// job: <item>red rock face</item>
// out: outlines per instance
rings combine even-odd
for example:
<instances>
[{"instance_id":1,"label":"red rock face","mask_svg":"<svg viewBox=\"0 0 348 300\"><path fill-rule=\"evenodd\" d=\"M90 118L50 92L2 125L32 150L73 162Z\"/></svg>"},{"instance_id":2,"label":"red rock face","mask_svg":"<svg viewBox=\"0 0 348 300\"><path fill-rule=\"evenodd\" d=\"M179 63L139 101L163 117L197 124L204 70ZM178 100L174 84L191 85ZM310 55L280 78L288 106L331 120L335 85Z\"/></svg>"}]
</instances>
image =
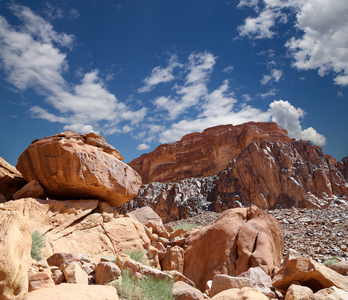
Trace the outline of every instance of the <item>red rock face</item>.
<instances>
[{"instance_id":1,"label":"red rock face","mask_svg":"<svg viewBox=\"0 0 348 300\"><path fill-rule=\"evenodd\" d=\"M230 125L223 125L209 128L200 133L194 133L184 136L180 141L170 144L162 144L149 154L144 154L128 164L139 173L144 183L159 182L169 182L191 177L200 177L214 175L226 168L232 160L240 154L243 148L247 147L252 142L259 142L265 140L274 142L276 141L289 142L292 140L287 136L287 132L275 123L260 123L251 122L236 126Z\"/></svg>"},{"instance_id":2,"label":"red rock face","mask_svg":"<svg viewBox=\"0 0 348 300\"><path fill-rule=\"evenodd\" d=\"M103 137L94 133L90 133L86 135L81 135L74 132L66 132L39 140L35 140L20 156L16 167L27 181L36 180L41 184L47 196L60 199L68 199L95 198L103 200L114 206L118 206L132 199L137 193L141 184L141 177L130 167L121 161L122 157L117 150L107 143Z\"/></svg>"},{"instance_id":3,"label":"red rock face","mask_svg":"<svg viewBox=\"0 0 348 300\"><path fill-rule=\"evenodd\" d=\"M220 217L210 224L202 228L190 231L184 246L185 252L184 275L193 281L198 289L204 291L207 281L213 279L214 275L221 274L238 275L246 271L251 267L255 267L260 266L267 274L272 275L280 265L283 251L284 240L283 233L281 226L276 219L255 206L248 208L240 208L225 211Z\"/></svg>"},{"instance_id":4,"label":"red rock face","mask_svg":"<svg viewBox=\"0 0 348 300\"><path fill-rule=\"evenodd\" d=\"M290 143L263 141L259 143L252 143L244 149L228 170L221 173L217 183L219 201L215 201L215 210L219 211L242 204L246 205L255 204L262 208L284 207L321 208L327 207L333 198L333 195L340 196L348 195L345 181L342 175L330 160L323 153L320 147L312 146L310 142L298 141Z\"/></svg>"},{"instance_id":5,"label":"red rock face","mask_svg":"<svg viewBox=\"0 0 348 300\"><path fill-rule=\"evenodd\" d=\"M348 198L348 191L346 181L343 174L347 173L348 159L344 159L338 163L330 156L323 153L321 148L306 141L298 141L282 138L278 141L261 140L252 142L242 149L241 149L237 157L224 158L229 162L226 168L213 176L197 178L188 178L174 182L164 183L155 182L143 185L136 198L119 209L122 213L139 207L149 205L166 222L184 218L209 210L219 212L232 208L249 206L254 204L263 209L300 207L301 208L325 208L337 197ZM173 173L177 168L173 166ZM175 178L176 174L170 174Z\"/></svg>"}]
</instances>

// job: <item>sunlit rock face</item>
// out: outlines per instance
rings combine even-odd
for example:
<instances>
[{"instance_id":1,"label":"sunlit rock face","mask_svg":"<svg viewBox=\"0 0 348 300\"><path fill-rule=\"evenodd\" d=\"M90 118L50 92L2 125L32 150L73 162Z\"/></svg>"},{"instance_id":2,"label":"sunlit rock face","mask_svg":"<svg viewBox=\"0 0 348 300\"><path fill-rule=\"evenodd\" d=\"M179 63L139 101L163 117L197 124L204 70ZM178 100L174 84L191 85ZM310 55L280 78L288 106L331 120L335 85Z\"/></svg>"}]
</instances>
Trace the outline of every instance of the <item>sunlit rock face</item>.
<instances>
[{"instance_id":1,"label":"sunlit rock face","mask_svg":"<svg viewBox=\"0 0 348 300\"><path fill-rule=\"evenodd\" d=\"M168 182L180 180L191 177L201 177L214 175L225 169L233 159L237 158L241 151L252 142L259 142L265 140L273 142L277 141L290 142L291 140L287 135L287 131L278 126L276 123L260 123L251 122L239 125L223 125L209 128L200 133L194 133L186 135L179 141L171 144L163 144L156 148L153 152L139 156L128 164L139 173L144 183L159 182Z\"/></svg>"},{"instance_id":2,"label":"sunlit rock face","mask_svg":"<svg viewBox=\"0 0 348 300\"><path fill-rule=\"evenodd\" d=\"M141 185L141 177L130 167L121 161L122 157L117 150L107 143L105 139L99 134L91 133L82 135L70 131L33 141L29 147L20 156L16 167L27 181L36 180L41 184L47 196L57 199L90 198L95 198L103 200L114 206L118 206L132 199L137 193Z\"/></svg>"}]
</instances>

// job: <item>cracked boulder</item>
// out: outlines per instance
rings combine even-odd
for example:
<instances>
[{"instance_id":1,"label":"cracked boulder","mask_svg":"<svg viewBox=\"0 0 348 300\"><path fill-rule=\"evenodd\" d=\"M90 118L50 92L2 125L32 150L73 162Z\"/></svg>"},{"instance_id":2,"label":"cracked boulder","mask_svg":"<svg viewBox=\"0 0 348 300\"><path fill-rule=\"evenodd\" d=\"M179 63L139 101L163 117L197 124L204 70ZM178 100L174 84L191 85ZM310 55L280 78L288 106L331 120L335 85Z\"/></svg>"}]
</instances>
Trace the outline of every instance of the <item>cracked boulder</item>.
<instances>
[{"instance_id":1,"label":"cracked boulder","mask_svg":"<svg viewBox=\"0 0 348 300\"><path fill-rule=\"evenodd\" d=\"M185 252L184 275L193 281L200 290L204 291L207 281L212 280L215 275L220 274L226 274L232 276L236 276L246 271L252 267L261 267L268 275L272 276L280 267L284 244L284 238L282 229L278 221L273 217L255 206L248 208L239 208L227 210L223 213L212 223L202 228L191 230L187 238L184 246Z\"/></svg>"},{"instance_id":2,"label":"cracked boulder","mask_svg":"<svg viewBox=\"0 0 348 300\"><path fill-rule=\"evenodd\" d=\"M16 167L27 181L37 180L40 183L48 197L56 199L79 199L83 198L87 199L96 198L107 202L112 206L119 206L135 197L141 185L141 177L130 167L121 161L123 158L117 150L107 143L105 139L99 134L91 133L84 135L78 134L74 132L69 131L41 139L34 140L31 144L20 156Z\"/></svg>"},{"instance_id":3,"label":"cracked boulder","mask_svg":"<svg viewBox=\"0 0 348 300\"><path fill-rule=\"evenodd\" d=\"M67 200L63 201L26 198L0 204L0 211L19 211L28 220L31 225L32 230L38 230L46 236L46 245L42 251L42 256L45 258L49 257L55 253L83 253L94 261L100 261L101 257L106 256L116 256L120 253L135 249L143 250L151 248L151 242L146 233L143 225L138 221L134 219L125 217L115 217L110 213L111 207L106 207L107 203L94 200Z\"/></svg>"}]
</instances>

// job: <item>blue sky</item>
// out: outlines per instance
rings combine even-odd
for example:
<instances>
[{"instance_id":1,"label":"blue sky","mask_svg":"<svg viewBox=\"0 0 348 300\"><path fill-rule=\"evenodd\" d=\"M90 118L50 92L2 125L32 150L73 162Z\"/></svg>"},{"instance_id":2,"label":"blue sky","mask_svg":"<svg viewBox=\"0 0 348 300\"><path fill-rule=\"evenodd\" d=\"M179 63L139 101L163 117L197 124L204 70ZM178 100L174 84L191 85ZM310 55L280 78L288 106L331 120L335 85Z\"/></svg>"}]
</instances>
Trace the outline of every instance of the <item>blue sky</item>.
<instances>
[{"instance_id":1,"label":"blue sky","mask_svg":"<svg viewBox=\"0 0 348 300\"><path fill-rule=\"evenodd\" d=\"M183 135L221 124L238 124L250 121L275 121L288 131L291 137L308 140L323 147L324 152L339 160L348 154L348 120L348 2L340 0L170 0L118 0L106 0L6 1L0 0L0 115L1 133L0 156L15 166L19 156L33 140L68 130L86 133L93 130L102 134L125 158L126 163L163 143L170 143L180 139Z\"/></svg>"}]
</instances>

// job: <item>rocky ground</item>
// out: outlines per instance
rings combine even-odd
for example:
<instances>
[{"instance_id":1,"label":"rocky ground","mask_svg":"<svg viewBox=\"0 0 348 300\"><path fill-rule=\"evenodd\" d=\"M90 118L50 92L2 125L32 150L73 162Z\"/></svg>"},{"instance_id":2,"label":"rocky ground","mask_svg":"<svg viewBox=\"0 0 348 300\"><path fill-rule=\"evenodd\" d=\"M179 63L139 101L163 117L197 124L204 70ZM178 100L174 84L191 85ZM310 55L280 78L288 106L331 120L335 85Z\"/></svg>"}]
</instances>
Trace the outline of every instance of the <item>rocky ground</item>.
<instances>
[{"instance_id":1,"label":"rocky ground","mask_svg":"<svg viewBox=\"0 0 348 300\"><path fill-rule=\"evenodd\" d=\"M283 229L285 241L284 250L284 256L289 248L291 248L299 252L301 256L310 257L319 262L323 262L329 260L334 256L338 256L345 260L348 260L348 202L337 198L327 209L320 210L310 209L277 209L267 211L279 221ZM170 225L175 225L185 223L189 223L198 226L204 226L216 219L219 214L212 212L208 212L182 220L170 223Z\"/></svg>"}]
</instances>

